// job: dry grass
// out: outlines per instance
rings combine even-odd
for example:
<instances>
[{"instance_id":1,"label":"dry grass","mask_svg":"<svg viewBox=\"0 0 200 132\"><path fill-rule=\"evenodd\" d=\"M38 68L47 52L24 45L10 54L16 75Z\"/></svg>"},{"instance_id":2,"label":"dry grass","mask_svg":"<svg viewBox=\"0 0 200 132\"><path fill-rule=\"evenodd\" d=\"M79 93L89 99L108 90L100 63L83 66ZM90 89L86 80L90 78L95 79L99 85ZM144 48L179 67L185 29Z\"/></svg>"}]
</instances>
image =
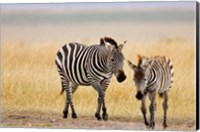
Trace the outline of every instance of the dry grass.
<instances>
[{"instance_id":1,"label":"dry grass","mask_svg":"<svg viewBox=\"0 0 200 132\"><path fill-rule=\"evenodd\" d=\"M56 70L54 62L55 54L61 45L55 45L54 43L34 44L25 44L17 42L15 43L5 43L2 45L3 57L2 64L3 68L2 79L3 86L2 93L2 105L3 111L11 110L18 111L29 111L54 112L61 113L64 107L65 95L61 96L59 94L61 89L60 78ZM123 51L125 54L125 58L137 64L137 60L136 56L138 53L150 56L153 55L167 55L173 62L175 70L175 75L174 84L169 96L169 109L168 113L169 121L169 125L172 129L176 129L180 128L187 129L187 126L180 126L181 122L185 122L185 124L192 122L196 122L195 117L196 109L195 111L196 101L195 103L196 95L195 86L196 82L195 78L196 74L195 53L195 47L193 43L189 43L180 39L167 39L156 43L146 44L138 44L129 41ZM132 82L133 73L126 63L124 68L128 78L126 81L120 84L116 80L114 76L106 94L106 102L110 119L115 119L131 121L136 120L142 120L142 115L140 111L140 102L136 100L135 95L136 90L133 80ZM74 95L74 102L76 111L78 115L94 116L96 110L97 100L97 92L90 87L80 87ZM162 110L162 100L158 98L158 107L156 115L157 122L162 120L163 111Z\"/></svg>"}]
</instances>

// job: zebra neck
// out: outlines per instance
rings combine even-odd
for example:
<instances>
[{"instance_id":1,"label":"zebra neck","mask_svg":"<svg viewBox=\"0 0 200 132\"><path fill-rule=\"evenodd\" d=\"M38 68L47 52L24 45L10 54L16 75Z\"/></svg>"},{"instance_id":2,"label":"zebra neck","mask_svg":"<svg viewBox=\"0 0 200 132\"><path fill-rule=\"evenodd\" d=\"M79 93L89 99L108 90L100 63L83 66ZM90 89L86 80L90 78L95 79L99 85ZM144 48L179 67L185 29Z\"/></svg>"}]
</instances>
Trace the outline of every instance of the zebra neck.
<instances>
[{"instance_id":1,"label":"zebra neck","mask_svg":"<svg viewBox=\"0 0 200 132\"><path fill-rule=\"evenodd\" d=\"M102 56L101 54L101 61L102 61L104 65L104 69L106 73L112 73L112 69L109 64L109 60L110 56L111 53L106 49L107 50L103 49L101 52Z\"/></svg>"},{"instance_id":2,"label":"zebra neck","mask_svg":"<svg viewBox=\"0 0 200 132\"><path fill-rule=\"evenodd\" d=\"M105 73L109 73L110 70L108 66L107 65L109 54L105 48L100 47L97 51L94 57L96 58L94 58L96 61L96 67L97 65L100 71Z\"/></svg>"}]
</instances>

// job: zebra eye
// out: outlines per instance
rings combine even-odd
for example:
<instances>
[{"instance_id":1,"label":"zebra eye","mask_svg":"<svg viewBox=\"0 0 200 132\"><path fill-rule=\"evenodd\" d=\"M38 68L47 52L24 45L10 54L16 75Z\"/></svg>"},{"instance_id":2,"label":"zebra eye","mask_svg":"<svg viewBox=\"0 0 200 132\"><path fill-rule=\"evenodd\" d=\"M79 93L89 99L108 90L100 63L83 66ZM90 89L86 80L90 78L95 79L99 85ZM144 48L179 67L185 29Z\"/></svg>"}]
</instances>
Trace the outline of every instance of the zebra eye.
<instances>
[{"instance_id":1,"label":"zebra eye","mask_svg":"<svg viewBox=\"0 0 200 132\"><path fill-rule=\"evenodd\" d=\"M114 59L112 57L111 61L114 62Z\"/></svg>"}]
</instances>

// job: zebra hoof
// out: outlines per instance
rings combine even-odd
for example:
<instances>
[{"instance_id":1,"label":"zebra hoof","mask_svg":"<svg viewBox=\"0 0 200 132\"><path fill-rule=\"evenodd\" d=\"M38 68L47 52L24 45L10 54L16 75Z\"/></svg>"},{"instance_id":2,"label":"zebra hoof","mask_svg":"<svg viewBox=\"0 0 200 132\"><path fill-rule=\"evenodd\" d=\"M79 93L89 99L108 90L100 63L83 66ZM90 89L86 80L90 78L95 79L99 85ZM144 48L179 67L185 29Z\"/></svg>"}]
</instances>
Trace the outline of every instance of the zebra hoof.
<instances>
[{"instance_id":1,"label":"zebra hoof","mask_svg":"<svg viewBox=\"0 0 200 132\"><path fill-rule=\"evenodd\" d=\"M153 122L150 123L150 128L154 129L155 125L155 123Z\"/></svg>"},{"instance_id":2,"label":"zebra hoof","mask_svg":"<svg viewBox=\"0 0 200 132\"><path fill-rule=\"evenodd\" d=\"M68 112L63 111L63 118L67 118Z\"/></svg>"},{"instance_id":3,"label":"zebra hoof","mask_svg":"<svg viewBox=\"0 0 200 132\"><path fill-rule=\"evenodd\" d=\"M63 118L67 118L67 115L63 115Z\"/></svg>"},{"instance_id":4,"label":"zebra hoof","mask_svg":"<svg viewBox=\"0 0 200 132\"><path fill-rule=\"evenodd\" d=\"M97 120L101 120L101 118L100 114L96 113L95 116L97 119Z\"/></svg>"},{"instance_id":5,"label":"zebra hoof","mask_svg":"<svg viewBox=\"0 0 200 132\"><path fill-rule=\"evenodd\" d=\"M108 114L107 113L103 113L102 116L104 121L107 121L108 119Z\"/></svg>"},{"instance_id":6,"label":"zebra hoof","mask_svg":"<svg viewBox=\"0 0 200 132\"><path fill-rule=\"evenodd\" d=\"M74 119L78 118L75 112L74 114L73 112L72 117Z\"/></svg>"},{"instance_id":7,"label":"zebra hoof","mask_svg":"<svg viewBox=\"0 0 200 132\"><path fill-rule=\"evenodd\" d=\"M163 128L166 129L167 128L167 124L163 124Z\"/></svg>"},{"instance_id":8,"label":"zebra hoof","mask_svg":"<svg viewBox=\"0 0 200 132\"><path fill-rule=\"evenodd\" d=\"M149 126L149 124L146 120L145 122L145 125L148 126Z\"/></svg>"}]
</instances>

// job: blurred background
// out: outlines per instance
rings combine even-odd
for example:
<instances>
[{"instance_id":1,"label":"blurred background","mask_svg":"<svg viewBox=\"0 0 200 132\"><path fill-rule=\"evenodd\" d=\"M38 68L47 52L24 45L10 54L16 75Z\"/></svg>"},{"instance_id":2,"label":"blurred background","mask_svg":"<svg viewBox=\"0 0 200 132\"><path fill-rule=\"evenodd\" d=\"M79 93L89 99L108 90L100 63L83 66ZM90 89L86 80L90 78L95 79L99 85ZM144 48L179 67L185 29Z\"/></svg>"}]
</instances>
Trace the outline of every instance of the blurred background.
<instances>
[{"instance_id":1,"label":"blurred background","mask_svg":"<svg viewBox=\"0 0 200 132\"><path fill-rule=\"evenodd\" d=\"M1 4L1 11L2 21L1 19L2 28L3 42L8 41L22 41L26 43L39 43L47 41L53 41L56 43L64 43L70 41L82 41L86 39L95 39L97 44L99 38L103 36L111 36L120 40L133 40L137 42L143 42L156 41L165 38L184 38L188 40L194 40L195 26L195 2L127 2L123 3L73 3L51 4Z\"/></svg>"}]
</instances>

